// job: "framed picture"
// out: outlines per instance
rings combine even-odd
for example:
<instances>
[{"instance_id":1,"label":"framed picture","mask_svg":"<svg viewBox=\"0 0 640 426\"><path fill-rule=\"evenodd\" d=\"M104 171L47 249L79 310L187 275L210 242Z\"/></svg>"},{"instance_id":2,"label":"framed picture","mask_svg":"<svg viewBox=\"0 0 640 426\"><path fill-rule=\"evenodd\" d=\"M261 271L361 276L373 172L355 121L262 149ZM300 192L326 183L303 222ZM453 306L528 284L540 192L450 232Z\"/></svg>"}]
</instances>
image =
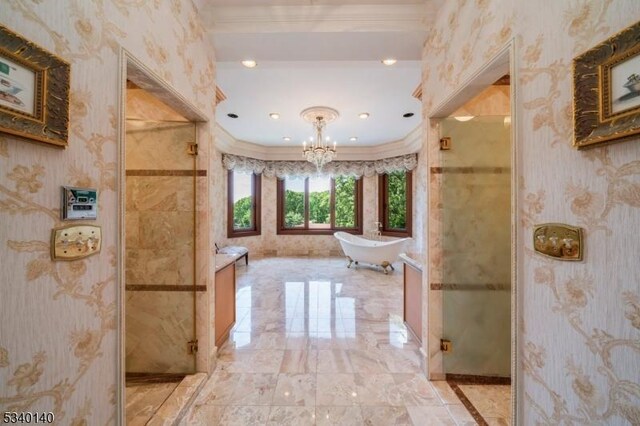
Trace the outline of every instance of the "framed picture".
<instances>
[{"instance_id":1,"label":"framed picture","mask_svg":"<svg viewBox=\"0 0 640 426\"><path fill-rule=\"evenodd\" d=\"M636 138L640 138L640 21L574 59L574 145L579 149Z\"/></svg>"},{"instance_id":2,"label":"framed picture","mask_svg":"<svg viewBox=\"0 0 640 426\"><path fill-rule=\"evenodd\" d=\"M0 131L32 140L42 142L66 148L68 141L70 64L37 46L19 35L0 25Z\"/></svg>"}]
</instances>

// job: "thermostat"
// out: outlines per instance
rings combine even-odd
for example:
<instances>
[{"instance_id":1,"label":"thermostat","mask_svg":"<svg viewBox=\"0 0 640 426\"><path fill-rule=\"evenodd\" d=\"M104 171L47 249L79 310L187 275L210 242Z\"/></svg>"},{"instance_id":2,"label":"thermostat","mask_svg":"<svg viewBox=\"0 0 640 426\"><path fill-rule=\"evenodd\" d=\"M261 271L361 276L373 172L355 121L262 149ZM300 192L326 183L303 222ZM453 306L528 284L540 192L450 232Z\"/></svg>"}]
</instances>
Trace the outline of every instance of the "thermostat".
<instances>
[{"instance_id":1,"label":"thermostat","mask_svg":"<svg viewBox=\"0 0 640 426\"><path fill-rule=\"evenodd\" d=\"M90 188L80 188L68 187L62 186L62 206L61 210L62 220L72 220L93 219L97 219L97 190Z\"/></svg>"}]
</instances>

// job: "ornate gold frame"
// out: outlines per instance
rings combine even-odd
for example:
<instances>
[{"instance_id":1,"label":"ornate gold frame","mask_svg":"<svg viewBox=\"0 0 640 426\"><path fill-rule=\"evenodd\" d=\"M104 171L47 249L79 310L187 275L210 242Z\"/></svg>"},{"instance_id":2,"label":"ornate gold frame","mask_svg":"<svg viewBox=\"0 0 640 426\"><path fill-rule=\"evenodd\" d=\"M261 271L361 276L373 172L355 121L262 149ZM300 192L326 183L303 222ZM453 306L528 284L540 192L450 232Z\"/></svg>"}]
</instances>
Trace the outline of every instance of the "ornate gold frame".
<instances>
[{"instance_id":1,"label":"ornate gold frame","mask_svg":"<svg viewBox=\"0 0 640 426\"><path fill-rule=\"evenodd\" d=\"M627 140L640 134L640 106L633 107L616 113L612 113L611 86L611 69L615 66L640 55L640 21L615 35L575 58L573 62L574 97L574 137L573 146L580 149Z\"/></svg>"},{"instance_id":2,"label":"ornate gold frame","mask_svg":"<svg viewBox=\"0 0 640 426\"><path fill-rule=\"evenodd\" d=\"M34 114L30 114L4 106L0 106L0 132L6 133L64 148L68 143L69 105L70 79L70 64L48 52L5 27L0 24L0 56L19 64L35 72L35 97Z\"/></svg>"}]
</instances>

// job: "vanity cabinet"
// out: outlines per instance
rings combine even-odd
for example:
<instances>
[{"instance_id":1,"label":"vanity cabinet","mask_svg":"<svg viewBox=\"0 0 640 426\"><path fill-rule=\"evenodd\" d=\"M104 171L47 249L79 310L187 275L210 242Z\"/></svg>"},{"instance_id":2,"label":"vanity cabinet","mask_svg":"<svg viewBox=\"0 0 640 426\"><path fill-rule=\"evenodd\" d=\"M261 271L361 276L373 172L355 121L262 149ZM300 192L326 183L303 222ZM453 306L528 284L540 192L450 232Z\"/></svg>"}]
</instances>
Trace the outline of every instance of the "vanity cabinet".
<instances>
[{"instance_id":1,"label":"vanity cabinet","mask_svg":"<svg viewBox=\"0 0 640 426\"><path fill-rule=\"evenodd\" d=\"M421 313L422 301L422 271L404 262L404 320L407 326L413 333L418 340L421 341L422 335L422 317Z\"/></svg>"},{"instance_id":2,"label":"vanity cabinet","mask_svg":"<svg viewBox=\"0 0 640 426\"><path fill-rule=\"evenodd\" d=\"M236 319L236 281L235 262L231 262L216 272L215 277L215 344L218 348L225 342L229 335L230 330L234 326Z\"/></svg>"}]
</instances>

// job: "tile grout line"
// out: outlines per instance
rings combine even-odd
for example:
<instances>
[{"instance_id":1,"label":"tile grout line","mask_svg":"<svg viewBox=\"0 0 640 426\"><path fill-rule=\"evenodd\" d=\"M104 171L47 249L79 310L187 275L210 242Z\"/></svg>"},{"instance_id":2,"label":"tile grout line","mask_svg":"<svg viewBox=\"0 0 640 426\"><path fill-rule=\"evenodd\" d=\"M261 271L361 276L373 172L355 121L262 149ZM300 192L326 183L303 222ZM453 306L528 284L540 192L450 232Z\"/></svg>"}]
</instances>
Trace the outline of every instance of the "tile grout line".
<instances>
[{"instance_id":1,"label":"tile grout line","mask_svg":"<svg viewBox=\"0 0 640 426\"><path fill-rule=\"evenodd\" d=\"M469 413L480 426L489 426L488 423L476 408L466 396L462 390L457 384L456 382L450 381L452 382L447 381L447 382Z\"/></svg>"}]
</instances>

